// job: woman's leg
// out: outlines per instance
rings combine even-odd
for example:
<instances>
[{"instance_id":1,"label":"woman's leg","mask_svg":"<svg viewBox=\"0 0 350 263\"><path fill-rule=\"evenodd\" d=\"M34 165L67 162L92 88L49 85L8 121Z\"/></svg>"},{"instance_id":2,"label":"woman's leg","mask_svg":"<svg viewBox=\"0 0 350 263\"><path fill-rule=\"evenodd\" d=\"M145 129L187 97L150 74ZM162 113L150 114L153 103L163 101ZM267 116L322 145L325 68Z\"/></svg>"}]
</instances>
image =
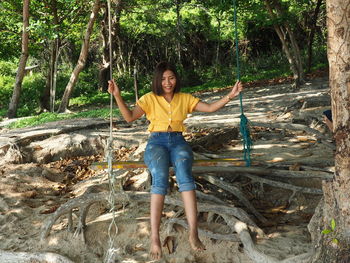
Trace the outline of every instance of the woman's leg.
<instances>
[{"instance_id":1,"label":"woman's leg","mask_svg":"<svg viewBox=\"0 0 350 263\"><path fill-rule=\"evenodd\" d=\"M181 192L182 198L184 203L186 216L189 227L189 241L191 246L193 250L205 250L205 247L198 237L198 231L197 210L197 204L195 190L190 190L192 191L187 191Z\"/></svg>"},{"instance_id":2,"label":"woman's leg","mask_svg":"<svg viewBox=\"0 0 350 263\"><path fill-rule=\"evenodd\" d=\"M171 160L174 166L176 175L177 182L181 193L185 208L186 217L188 222L189 228L189 239L192 249L197 250L204 250L205 247L200 240L198 236L197 208L197 204L195 190L195 185L192 173L193 153L191 147L187 143L183 143L173 147L171 151Z\"/></svg>"},{"instance_id":3,"label":"woman's leg","mask_svg":"<svg viewBox=\"0 0 350 263\"><path fill-rule=\"evenodd\" d=\"M162 255L160 238L159 236L159 232L164 201L165 196L164 195L156 194L151 194L151 209L150 207L151 213L151 240L150 257L155 260L160 259Z\"/></svg>"},{"instance_id":4,"label":"woman's leg","mask_svg":"<svg viewBox=\"0 0 350 263\"><path fill-rule=\"evenodd\" d=\"M159 236L159 232L164 201L165 195L167 192L169 176L169 153L165 146L158 145L154 144L150 144L146 146L145 155L145 162L152 175L151 201L150 210L151 216L150 220L151 226L151 240L150 255L151 259L155 260L160 259L162 255L160 238Z\"/></svg>"}]
</instances>

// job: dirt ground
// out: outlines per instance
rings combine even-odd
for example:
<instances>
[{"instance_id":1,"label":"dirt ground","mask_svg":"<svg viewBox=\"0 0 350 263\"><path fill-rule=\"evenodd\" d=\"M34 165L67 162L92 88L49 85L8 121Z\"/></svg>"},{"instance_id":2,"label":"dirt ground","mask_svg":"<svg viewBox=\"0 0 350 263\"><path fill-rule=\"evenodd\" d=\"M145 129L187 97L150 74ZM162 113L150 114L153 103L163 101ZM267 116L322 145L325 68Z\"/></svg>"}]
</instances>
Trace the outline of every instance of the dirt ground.
<instances>
[{"instance_id":1,"label":"dirt ground","mask_svg":"<svg viewBox=\"0 0 350 263\"><path fill-rule=\"evenodd\" d=\"M72 132L57 133L48 137L35 137L16 147L21 158L9 158L10 148L3 152L0 170L0 254L6 252L52 252L64 256L74 262L94 263L104 261L112 237L116 249L114 262L152 262L148 257L150 228L149 221L149 204L145 202L117 202L115 214L111 212L107 202L96 202L89 208L83 233L74 234L79 216L78 208L72 210L73 232L66 231L69 222L66 213L55 221L47 238L41 239L44 225L62 205L90 192L97 193L110 191L107 170L93 170L91 163L104 160L104 150L109 129L105 124L92 128L81 128ZM334 169L332 136L322 121L322 112L330 107L329 89L327 79L315 78L296 91L290 84L263 85L246 88L243 97L245 115L250 121L253 149L251 153L252 167L274 169L279 172L283 171L318 172L331 175ZM251 219L264 231L265 235L253 237L258 250L278 260L309 252L313 248L307 226L322 195L305 193L275 186L248 177L241 173L217 172L196 175L197 190L218 199L229 207L237 207L245 210ZM199 212L200 228L221 235L221 239L199 234L207 250L196 253L189 248L186 228L176 223L169 231L169 220L174 219L185 219L184 212L180 205L165 205L162 221L161 238L169 241L163 249L163 259L157 262L175 263L190 262L212 263L217 262L253 262L250 256L245 253L240 240L233 240L234 233L220 216L207 212ZM186 121L188 131L184 134L193 147L196 159L211 158L235 158L243 160L242 141L238 130L240 119L239 100L235 99L219 112L213 114L193 113ZM113 129L115 157L119 160L141 160L148 134L146 121L142 119L131 125L117 121ZM116 170L118 191L149 191L148 175L143 168L127 171ZM262 222L232 193L205 179L207 175L211 175L228 185L237 186L255 209L268 221ZM312 177L298 178L283 178L263 174L264 178L306 188L321 189L321 179ZM208 102L224 95L228 91L220 90L195 95ZM15 133L2 127L0 136L5 145ZM170 197L179 198L175 185L171 190ZM118 231L110 228L113 215ZM208 202L199 197L197 202ZM31 261L36 262L52 262L48 261Z\"/></svg>"}]
</instances>

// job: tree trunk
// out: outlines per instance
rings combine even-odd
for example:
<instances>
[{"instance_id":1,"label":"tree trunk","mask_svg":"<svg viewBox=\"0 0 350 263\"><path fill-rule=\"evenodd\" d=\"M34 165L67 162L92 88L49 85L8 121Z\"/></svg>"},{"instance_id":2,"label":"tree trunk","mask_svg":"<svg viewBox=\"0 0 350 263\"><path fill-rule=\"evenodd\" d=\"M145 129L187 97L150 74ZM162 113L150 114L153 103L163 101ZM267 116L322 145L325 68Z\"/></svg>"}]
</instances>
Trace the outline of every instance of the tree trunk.
<instances>
[{"instance_id":1,"label":"tree trunk","mask_svg":"<svg viewBox=\"0 0 350 263\"><path fill-rule=\"evenodd\" d=\"M71 75L69 82L66 87L65 91L63 95L61 103L59 107L58 112L64 112L66 111L69 104L69 100L72 93L75 85L78 79L78 77L85 65L87 56L88 54L90 38L93 28L93 26L100 8L100 0L96 0L93 6L93 9L88 23L87 28L81 50L77 65L75 67Z\"/></svg>"},{"instance_id":2,"label":"tree trunk","mask_svg":"<svg viewBox=\"0 0 350 263\"><path fill-rule=\"evenodd\" d=\"M50 57L49 69L47 75L46 85L40 98L41 111L47 110L48 111L54 112L54 108L56 88L56 79L57 73L58 57L60 46L60 40L58 36L51 42ZM50 3L51 12L53 16L53 22L52 20L54 26L59 26L59 21L57 11L57 0L51 0Z\"/></svg>"},{"instance_id":3,"label":"tree trunk","mask_svg":"<svg viewBox=\"0 0 350 263\"><path fill-rule=\"evenodd\" d=\"M26 64L29 54L28 50L29 38L29 33L28 29L29 25L29 10L30 0L24 0L23 3L23 16L22 49L20 61L16 76L14 88L11 100L9 105L8 116L10 118L15 118L17 115L17 111L21 92L23 79L25 74L25 70Z\"/></svg>"},{"instance_id":4,"label":"tree trunk","mask_svg":"<svg viewBox=\"0 0 350 263\"><path fill-rule=\"evenodd\" d=\"M330 69L330 81L334 136L336 141L335 166L335 172L333 180L323 182L324 201L322 219L320 223L321 229L331 229L330 224L333 218L336 224L334 230L327 234L321 235L319 240L313 240L319 246L312 262L343 263L350 262L350 174L350 44L350 26L348 22L350 11L350 6L348 1L340 0L329 0L326 2L327 8L328 48L328 57Z\"/></svg>"},{"instance_id":5,"label":"tree trunk","mask_svg":"<svg viewBox=\"0 0 350 263\"><path fill-rule=\"evenodd\" d=\"M110 68L110 60L109 49L108 42L109 44L108 23L108 10L106 5L102 21L101 22L101 27L102 47L102 59L99 69L100 67L99 74L99 88L104 92L106 92L108 88L108 84Z\"/></svg>"},{"instance_id":6,"label":"tree trunk","mask_svg":"<svg viewBox=\"0 0 350 263\"><path fill-rule=\"evenodd\" d=\"M296 87L299 87L304 81L304 74L303 70L302 61L299 48L297 44L293 33L288 24L280 25L274 24L274 28L281 41L283 50L285 53L287 58L290 65L291 71L293 72L293 76ZM269 14L270 14L271 18L275 19L276 17L275 11L277 14L277 16L281 17L283 16L283 12L280 6L279 0L275 1L276 0L265 0L265 3ZM287 35L289 36L287 39Z\"/></svg>"},{"instance_id":7,"label":"tree trunk","mask_svg":"<svg viewBox=\"0 0 350 263\"><path fill-rule=\"evenodd\" d=\"M137 65L135 65L134 68L134 86L135 98L135 102L137 102L139 98L138 95L138 86L137 71Z\"/></svg>"}]
</instances>

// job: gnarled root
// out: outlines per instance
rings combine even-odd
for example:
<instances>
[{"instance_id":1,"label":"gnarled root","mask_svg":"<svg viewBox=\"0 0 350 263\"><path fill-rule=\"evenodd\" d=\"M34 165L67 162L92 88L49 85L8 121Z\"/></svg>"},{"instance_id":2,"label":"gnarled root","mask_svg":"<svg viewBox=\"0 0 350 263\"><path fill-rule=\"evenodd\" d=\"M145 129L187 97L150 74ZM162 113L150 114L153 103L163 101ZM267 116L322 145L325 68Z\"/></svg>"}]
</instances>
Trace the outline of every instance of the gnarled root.
<instances>
[{"instance_id":1,"label":"gnarled root","mask_svg":"<svg viewBox=\"0 0 350 263\"><path fill-rule=\"evenodd\" d=\"M89 209L93 203L100 202L107 202L109 197L110 197L108 192L103 192L99 193L90 193L71 200L66 203L56 210L54 214L43 224L41 238L43 240L48 236L52 227L58 218L63 215L68 214L69 224L73 223L71 218L72 210L78 208L80 209L80 213L78 225L80 233L83 234L84 227L86 226L86 217ZM263 235L263 231L254 223L243 209L221 205L214 205L201 202L198 206L198 212L212 212L219 215L224 214L235 217L247 223L251 229L261 235ZM114 196L115 202L124 203L128 201L143 202L150 202L149 193L147 192L121 192L123 193L118 193ZM183 202L179 199L168 196L165 199L165 203L183 207ZM70 224L67 229L73 229Z\"/></svg>"}]
</instances>

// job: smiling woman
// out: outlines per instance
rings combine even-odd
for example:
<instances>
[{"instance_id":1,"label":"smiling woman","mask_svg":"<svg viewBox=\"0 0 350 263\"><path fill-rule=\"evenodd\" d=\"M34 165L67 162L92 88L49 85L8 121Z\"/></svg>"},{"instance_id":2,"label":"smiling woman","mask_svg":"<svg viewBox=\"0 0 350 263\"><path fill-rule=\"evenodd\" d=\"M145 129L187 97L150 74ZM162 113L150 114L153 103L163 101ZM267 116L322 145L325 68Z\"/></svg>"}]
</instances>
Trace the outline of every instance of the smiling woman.
<instances>
[{"instance_id":1,"label":"smiling woman","mask_svg":"<svg viewBox=\"0 0 350 263\"><path fill-rule=\"evenodd\" d=\"M162 255L159 233L161 218L164 202L169 186L169 167L173 166L175 171L177 183L184 202L185 211L189 227L189 242L193 250L204 250L205 247L198 237L197 214L197 205L195 189L196 187L194 179L192 175L193 153L191 148L184 138L182 134L185 130L184 121L189 113L194 111L207 112L213 112L219 110L242 91L243 87L241 83L237 82L229 93L220 99L210 104L200 101L200 99L186 93L180 92L181 88L181 82L175 67L171 64L167 62L160 62L155 68L152 86L152 92L147 93L138 100L134 109L130 110L122 98L118 87L114 81L110 81L108 91L113 95L124 118L128 123L140 118L144 113L150 122L148 129L151 134L145 152L144 160L152 175L151 200L151 240L150 257L153 259L160 259Z\"/></svg>"}]
</instances>

